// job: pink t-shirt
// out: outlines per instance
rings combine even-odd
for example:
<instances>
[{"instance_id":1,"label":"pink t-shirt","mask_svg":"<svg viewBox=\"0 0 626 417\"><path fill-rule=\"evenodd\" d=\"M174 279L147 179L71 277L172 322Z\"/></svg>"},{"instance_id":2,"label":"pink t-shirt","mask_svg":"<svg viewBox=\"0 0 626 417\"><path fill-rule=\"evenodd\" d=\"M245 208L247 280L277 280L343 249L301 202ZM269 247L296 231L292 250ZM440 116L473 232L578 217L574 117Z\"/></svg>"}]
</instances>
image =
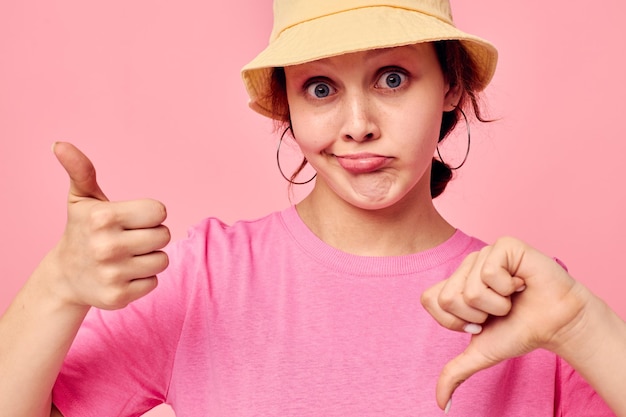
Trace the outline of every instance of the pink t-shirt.
<instances>
[{"instance_id":1,"label":"pink t-shirt","mask_svg":"<svg viewBox=\"0 0 626 417\"><path fill-rule=\"evenodd\" d=\"M54 402L65 416L138 416L160 403L168 402L180 417L325 416L442 416L435 402L435 384L443 365L465 348L469 336L441 328L419 304L421 291L448 276L467 254L482 247L483 243L458 231L446 242L423 253L396 257L364 257L347 254L326 245L304 225L293 207L260 219L228 226L215 219L208 219L193 229L188 239L169 247L171 266L161 275L158 289L121 311L92 310L74 343L54 389ZM562 361L547 351L537 351L476 374L456 391L451 415L472 417L607 416L613 415L588 385Z\"/></svg>"}]
</instances>

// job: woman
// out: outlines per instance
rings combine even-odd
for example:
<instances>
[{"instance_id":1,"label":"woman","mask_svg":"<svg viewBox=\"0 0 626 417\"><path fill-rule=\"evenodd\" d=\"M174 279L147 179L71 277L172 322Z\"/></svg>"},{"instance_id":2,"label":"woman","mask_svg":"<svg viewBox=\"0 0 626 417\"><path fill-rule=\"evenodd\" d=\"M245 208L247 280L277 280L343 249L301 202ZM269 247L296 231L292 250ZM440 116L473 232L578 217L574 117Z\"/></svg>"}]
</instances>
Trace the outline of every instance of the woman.
<instances>
[{"instance_id":1,"label":"woman","mask_svg":"<svg viewBox=\"0 0 626 417\"><path fill-rule=\"evenodd\" d=\"M269 46L243 72L252 108L283 123L317 173L313 191L296 206L258 220L227 226L212 218L196 226L188 239L160 252L169 240L163 205L152 200L110 203L98 186L89 160L70 144L56 144L54 151L71 178L68 225L60 242L42 262L1 321L3 374L18 377L1 387L10 415L47 415L52 399L55 415L138 415L162 402L170 403L179 415L318 415L433 415L439 412L434 400L438 370L466 348L469 336L446 331L417 302L421 296L434 317L447 327L476 333L479 322L486 328L474 341L490 336L488 316L516 317L505 302L518 290L520 299L537 300L534 281L517 278L494 296L487 285L471 301L464 298L463 286L483 282L482 274L462 272L445 281L467 256L485 245L451 226L431 204L451 177L451 168L433 158L438 144L465 113L479 112L475 95L487 85L495 69L496 51L489 43L454 28L446 1L399 0L383 2L356 2L276 0L275 28ZM468 381L454 394L455 415L555 415L566 406L576 411L567 415L591 415L571 393L588 392L584 405L600 415L611 415L600 399L566 364L549 352L536 351L485 370ZM449 377L438 397L440 407L446 403L455 380ZM505 300L504 308L481 304L480 300L495 298ZM513 340L522 340L524 335L515 331ZM34 401L22 405L25 393ZM544 346L542 338L529 348ZM502 353L488 365L506 358Z\"/></svg>"}]
</instances>

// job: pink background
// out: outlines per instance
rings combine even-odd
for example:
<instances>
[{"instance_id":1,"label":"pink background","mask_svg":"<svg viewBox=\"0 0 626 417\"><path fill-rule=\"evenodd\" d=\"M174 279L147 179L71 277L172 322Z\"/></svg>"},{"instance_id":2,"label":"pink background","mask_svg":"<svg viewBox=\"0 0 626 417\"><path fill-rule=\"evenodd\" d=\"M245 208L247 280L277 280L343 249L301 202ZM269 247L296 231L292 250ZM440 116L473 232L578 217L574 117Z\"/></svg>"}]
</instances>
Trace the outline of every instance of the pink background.
<instances>
[{"instance_id":1,"label":"pink background","mask_svg":"<svg viewBox=\"0 0 626 417\"><path fill-rule=\"evenodd\" d=\"M3 271L0 281L0 311L4 310L37 262L55 242L64 227L67 178L49 150L55 140L70 140L83 149L97 165L101 185L111 199L154 197L169 206L169 226L175 238L183 237L188 226L211 214L227 221L257 217L290 204L287 186L275 168L276 137L271 123L249 110L238 70L265 45L271 26L271 0L182 1L112 0L108 2L30 0L0 2L0 231L0 260ZM596 4L580 0L543 1L453 0L456 22L462 28L491 40L501 51L499 69L485 100L495 123L473 127L473 146L469 161L437 204L452 223L488 241L505 234L517 236L564 260L572 272L626 318L624 274L619 266L623 255L626 205L623 181L626 66L623 43L626 38L625 9L622 0L609 0ZM445 149L447 155L463 152L463 137ZM150 412L153 417L170 415L165 407ZM292 202L303 193L298 188Z\"/></svg>"}]
</instances>

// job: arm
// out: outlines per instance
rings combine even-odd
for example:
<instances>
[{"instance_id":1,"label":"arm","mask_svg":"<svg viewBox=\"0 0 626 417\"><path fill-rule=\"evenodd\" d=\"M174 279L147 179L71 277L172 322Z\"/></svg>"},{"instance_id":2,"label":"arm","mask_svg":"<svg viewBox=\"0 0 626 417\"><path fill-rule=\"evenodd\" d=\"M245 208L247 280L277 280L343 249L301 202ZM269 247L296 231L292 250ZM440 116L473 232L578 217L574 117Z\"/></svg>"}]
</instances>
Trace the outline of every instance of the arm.
<instances>
[{"instance_id":1,"label":"arm","mask_svg":"<svg viewBox=\"0 0 626 417\"><path fill-rule=\"evenodd\" d=\"M86 314L91 306L107 309L120 309L155 288L157 283L155 275L167 267L167 256L159 250L169 242L169 231L161 224L165 218L165 209L160 203L150 200L141 200L117 203L108 201L96 183L94 166L81 152L70 144L58 143L53 150L70 177L67 226L60 241L45 257L0 319L0 402L3 406L3 414L14 416L38 416L61 415L55 408L51 409L51 392L62 363Z\"/></svg>"},{"instance_id":2,"label":"arm","mask_svg":"<svg viewBox=\"0 0 626 417\"><path fill-rule=\"evenodd\" d=\"M3 414L19 416L50 416L50 400L52 388L66 353L89 307L66 307L55 299L54 295L42 283L49 269L46 264L50 261L44 260L14 300L0 320L0 372L0 402L3 406Z\"/></svg>"},{"instance_id":3,"label":"arm","mask_svg":"<svg viewBox=\"0 0 626 417\"><path fill-rule=\"evenodd\" d=\"M626 416L626 399L622 390L626 385L626 362L624 358L626 354L626 323L600 299L584 288L581 291L587 302L581 316L572 321L570 325L549 348L568 362L596 391L616 414L622 417Z\"/></svg>"},{"instance_id":4,"label":"arm","mask_svg":"<svg viewBox=\"0 0 626 417\"><path fill-rule=\"evenodd\" d=\"M622 359L626 351L626 324L606 304L573 278L552 259L518 240L505 238L467 258L450 278L427 290L422 297L422 303L430 314L442 325L452 330L465 331L474 334L466 350L447 364L441 373L437 388L437 400L440 407L446 408L455 388L475 373L510 358L522 355L538 348L547 349L561 356L591 384L618 416L626 416L626 399L619 390L626 382L626 364Z\"/></svg>"}]
</instances>

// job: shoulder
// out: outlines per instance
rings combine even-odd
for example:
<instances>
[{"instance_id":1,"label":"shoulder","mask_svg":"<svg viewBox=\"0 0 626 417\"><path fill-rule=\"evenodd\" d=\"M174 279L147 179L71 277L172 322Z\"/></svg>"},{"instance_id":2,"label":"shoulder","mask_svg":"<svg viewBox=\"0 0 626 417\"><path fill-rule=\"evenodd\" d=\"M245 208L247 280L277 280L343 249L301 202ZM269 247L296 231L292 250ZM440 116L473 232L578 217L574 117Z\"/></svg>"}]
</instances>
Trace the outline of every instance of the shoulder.
<instances>
[{"instance_id":1,"label":"shoulder","mask_svg":"<svg viewBox=\"0 0 626 417\"><path fill-rule=\"evenodd\" d=\"M485 242L462 231L457 229L455 233L446 241L435 249L437 249L446 254L448 259L453 262L461 260L471 253L478 251L487 245Z\"/></svg>"},{"instance_id":2,"label":"shoulder","mask_svg":"<svg viewBox=\"0 0 626 417\"><path fill-rule=\"evenodd\" d=\"M164 275L172 278L176 285L186 286L207 285L218 277L240 275L245 271L255 267L265 259L272 259L277 253L281 253L280 247L285 246L290 238L282 219L282 211L277 211L257 219L238 221L230 225L215 217L207 218L190 228L186 238L175 242L166 248L169 259L169 265Z\"/></svg>"},{"instance_id":3,"label":"shoulder","mask_svg":"<svg viewBox=\"0 0 626 417\"><path fill-rule=\"evenodd\" d=\"M246 245L253 239L280 233L282 227L281 212L277 211L260 218L251 220L241 220L229 225L217 217L208 217L190 228L186 238L175 242L165 249L169 255L174 257L201 256L219 249L231 249L238 246Z\"/></svg>"}]
</instances>

